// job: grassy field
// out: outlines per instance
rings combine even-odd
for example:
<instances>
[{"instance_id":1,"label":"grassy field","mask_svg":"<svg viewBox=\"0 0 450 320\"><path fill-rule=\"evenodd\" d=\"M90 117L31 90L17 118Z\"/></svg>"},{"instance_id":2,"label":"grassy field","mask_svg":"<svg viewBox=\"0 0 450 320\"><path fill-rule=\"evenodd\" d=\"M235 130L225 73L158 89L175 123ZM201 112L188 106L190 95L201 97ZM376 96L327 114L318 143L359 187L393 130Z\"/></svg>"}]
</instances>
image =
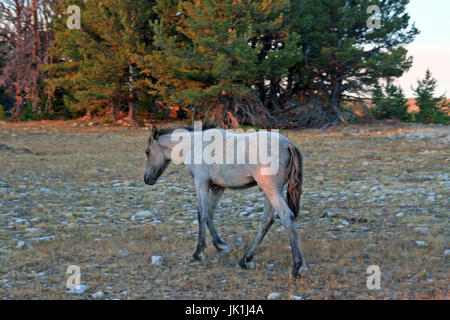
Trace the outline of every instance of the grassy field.
<instances>
[{"instance_id":1,"label":"grassy field","mask_svg":"<svg viewBox=\"0 0 450 320\"><path fill-rule=\"evenodd\" d=\"M196 247L197 231L195 195L191 179L184 168L171 165L156 185L150 187L143 183L148 128L117 127L100 124L93 126L72 122L32 122L14 124L0 123L0 299L93 299L93 294L102 290L104 299L265 299L271 292L278 292L281 299L290 299L294 296L304 299L449 299L449 154L449 127L390 124L372 126L350 125L322 130L286 131L282 133L299 147L305 158L305 185L301 212L297 221L303 252L310 269L298 281L290 277L291 257L288 239L278 218L257 252L252 270L240 270L237 263L255 234L264 199L258 188L225 192L216 214L216 225L223 236L233 247L229 255L221 255L216 252L209 238L205 261L191 262L191 256ZM82 294L68 293L66 270L72 264L81 268L81 284L88 286ZM381 270L381 290L369 290L366 285L367 267L377 264ZM151 265L152 256L163 256L163 265Z\"/></svg>"}]
</instances>

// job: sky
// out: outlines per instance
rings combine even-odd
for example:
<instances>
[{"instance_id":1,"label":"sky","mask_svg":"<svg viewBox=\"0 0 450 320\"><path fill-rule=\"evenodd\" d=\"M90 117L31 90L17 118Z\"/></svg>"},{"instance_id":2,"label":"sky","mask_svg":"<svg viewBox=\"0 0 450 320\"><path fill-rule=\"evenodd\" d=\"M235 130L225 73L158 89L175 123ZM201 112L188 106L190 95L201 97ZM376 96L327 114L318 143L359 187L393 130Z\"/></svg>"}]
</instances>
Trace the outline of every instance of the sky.
<instances>
[{"instance_id":1,"label":"sky","mask_svg":"<svg viewBox=\"0 0 450 320\"><path fill-rule=\"evenodd\" d=\"M445 93L448 99L450 96L450 0L411 0L408 9L412 21L421 32L411 44L406 47L409 51L409 55L413 56L413 67L401 78L397 82L404 90L407 97L414 97L413 93L410 87L416 86L417 80L423 78L428 67L438 82L437 96Z\"/></svg>"}]
</instances>

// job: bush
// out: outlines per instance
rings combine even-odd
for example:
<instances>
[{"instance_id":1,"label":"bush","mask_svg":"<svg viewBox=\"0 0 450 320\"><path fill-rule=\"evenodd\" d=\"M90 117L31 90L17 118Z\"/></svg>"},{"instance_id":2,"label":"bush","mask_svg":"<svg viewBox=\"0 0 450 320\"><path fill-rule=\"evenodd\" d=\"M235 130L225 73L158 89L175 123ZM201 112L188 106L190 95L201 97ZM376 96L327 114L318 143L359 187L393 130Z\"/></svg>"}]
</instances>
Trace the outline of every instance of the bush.
<instances>
[{"instance_id":1,"label":"bush","mask_svg":"<svg viewBox=\"0 0 450 320\"><path fill-rule=\"evenodd\" d=\"M376 107L372 109L372 113L376 119L381 120L391 119L395 119L403 121L411 121L411 116L408 112L408 108L407 101L401 88L392 84L388 84L384 87L377 84L373 93L373 102Z\"/></svg>"},{"instance_id":2,"label":"bush","mask_svg":"<svg viewBox=\"0 0 450 320\"><path fill-rule=\"evenodd\" d=\"M25 107L20 116L20 120L22 121L37 120L38 118L38 117L37 113L32 110L32 107L30 102L27 102Z\"/></svg>"},{"instance_id":3,"label":"bush","mask_svg":"<svg viewBox=\"0 0 450 320\"><path fill-rule=\"evenodd\" d=\"M416 102L420 110L415 116L415 120L418 122L427 123L437 123L448 124L450 118L448 114L448 110L449 106L445 103L446 99L445 96L434 98L437 85L437 81L433 78L431 73L428 69L425 76L424 80L419 80L417 87L413 89L417 97Z\"/></svg>"},{"instance_id":4,"label":"bush","mask_svg":"<svg viewBox=\"0 0 450 320\"><path fill-rule=\"evenodd\" d=\"M4 108L2 104L0 104L0 120L4 120L7 119L6 114L4 110Z\"/></svg>"}]
</instances>

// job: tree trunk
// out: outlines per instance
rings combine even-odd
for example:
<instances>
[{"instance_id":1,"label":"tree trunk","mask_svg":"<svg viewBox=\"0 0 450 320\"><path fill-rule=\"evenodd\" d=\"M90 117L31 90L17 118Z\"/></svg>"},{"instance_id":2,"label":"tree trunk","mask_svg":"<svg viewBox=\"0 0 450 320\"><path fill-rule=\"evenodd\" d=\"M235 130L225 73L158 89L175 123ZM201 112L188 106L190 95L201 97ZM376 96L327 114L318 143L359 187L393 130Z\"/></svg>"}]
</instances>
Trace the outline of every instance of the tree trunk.
<instances>
[{"instance_id":1,"label":"tree trunk","mask_svg":"<svg viewBox=\"0 0 450 320\"><path fill-rule=\"evenodd\" d=\"M113 102L109 109L108 115L109 113L108 117L112 117L114 123L115 122L117 121L117 116L116 103Z\"/></svg>"},{"instance_id":2,"label":"tree trunk","mask_svg":"<svg viewBox=\"0 0 450 320\"><path fill-rule=\"evenodd\" d=\"M128 100L129 108L128 119L131 123L135 121L135 103L136 105L134 90L133 86L134 78L134 69L132 64L130 64L129 69L129 96Z\"/></svg>"},{"instance_id":3,"label":"tree trunk","mask_svg":"<svg viewBox=\"0 0 450 320\"><path fill-rule=\"evenodd\" d=\"M31 90L31 94L32 110L39 113L38 106L39 102L40 80L40 70L39 70L41 54L40 53L41 44L39 28L38 12L39 8L39 0L31 0L31 30L33 38L32 53L32 69L34 81L33 81Z\"/></svg>"},{"instance_id":4,"label":"tree trunk","mask_svg":"<svg viewBox=\"0 0 450 320\"><path fill-rule=\"evenodd\" d=\"M136 120L135 117L135 104L136 106L135 100L131 97L130 96L129 102L129 106L128 119L130 122L134 122Z\"/></svg>"}]
</instances>

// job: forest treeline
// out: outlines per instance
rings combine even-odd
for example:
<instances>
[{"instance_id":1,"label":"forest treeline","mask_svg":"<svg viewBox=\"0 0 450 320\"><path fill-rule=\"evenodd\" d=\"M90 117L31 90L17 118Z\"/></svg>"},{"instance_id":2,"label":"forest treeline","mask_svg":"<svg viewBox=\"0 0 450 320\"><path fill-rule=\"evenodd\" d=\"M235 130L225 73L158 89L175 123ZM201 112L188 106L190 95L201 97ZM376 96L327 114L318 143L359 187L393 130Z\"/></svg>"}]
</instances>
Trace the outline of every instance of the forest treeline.
<instances>
[{"instance_id":1,"label":"forest treeline","mask_svg":"<svg viewBox=\"0 0 450 320\"><path fill-rule=\"evenodd\" d=\"M322 126L352 119L351 105L354 101L375 94L380 104L389 105L389 86L384 92L381 83L391 83L411 67L413 61L404 47L413 41L418 32L406 10L408 0L154 0L2 0L0 7L0 102L8 116L16 119L39 118L72 118L99 115L112 122L122 117L134 122L137 117L165 117L172 113L181 118L201 118L209 122L229 127L245 124L284 127ZM77 12L73 6L79 7L80 28L76 27ZM378 4L379 14L371 9Z\"/></svg>"}]
</instances>

